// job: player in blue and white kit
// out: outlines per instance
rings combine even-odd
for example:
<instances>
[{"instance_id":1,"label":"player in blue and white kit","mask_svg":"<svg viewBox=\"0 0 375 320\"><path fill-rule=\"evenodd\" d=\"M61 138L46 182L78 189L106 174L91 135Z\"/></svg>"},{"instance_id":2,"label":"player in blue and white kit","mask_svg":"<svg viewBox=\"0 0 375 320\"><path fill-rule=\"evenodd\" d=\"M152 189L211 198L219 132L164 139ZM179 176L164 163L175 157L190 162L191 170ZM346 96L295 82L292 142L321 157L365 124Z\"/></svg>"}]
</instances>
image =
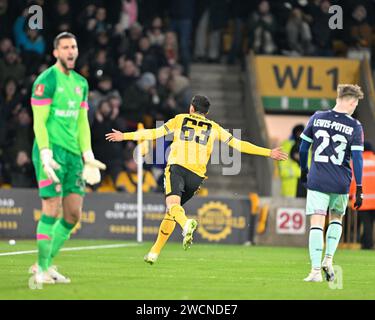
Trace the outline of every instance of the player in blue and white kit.
<instances>
[{"instance_id":1,"label":"player in blue and white kit","mask_svg":"<svg viewBox=\"0 0 375 320\"><path fill-rule=\"evenodd\" d=\"M352 157L355 180L357 187L355 207L359 208L362 203L362 176L363 160L362 156L364 135L362 127L360 122L351 117L358 104L358 100L364 98L360 86L343 84L338 86L337 93L336 105L332 110L316 112L310 119L304 131L301 135L302 141L300 149L301 180L307 187L306 214L310 216L309 250L312 267L311 272L303 281L322 282L321 267L325 273L326 281L333 281L335 276L332 264L332 260L340 239L342 231L342 219L345 213L349 196L349 191L352 175L350 163ZM321 262L324 244L323 230L328 207L329 209L329 224L326 234L326 242L325 257ZM307 163L309 147L312 146L312 161L309 171Z\"/></svg>"}]
</instances>

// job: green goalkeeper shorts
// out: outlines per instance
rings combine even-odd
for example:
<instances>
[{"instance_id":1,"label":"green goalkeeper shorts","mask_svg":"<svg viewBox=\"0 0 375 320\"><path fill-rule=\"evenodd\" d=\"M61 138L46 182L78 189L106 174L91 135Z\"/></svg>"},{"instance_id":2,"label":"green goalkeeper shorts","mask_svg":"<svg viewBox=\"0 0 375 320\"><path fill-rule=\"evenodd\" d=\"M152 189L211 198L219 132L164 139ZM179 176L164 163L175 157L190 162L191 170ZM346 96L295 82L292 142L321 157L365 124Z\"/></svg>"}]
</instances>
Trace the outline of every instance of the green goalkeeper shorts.
<instances>
[{"instance_id":1,"label":"green goalkeeper shorts","mask_svg":"<svg viewBox=\"0 0 375 320\"><path fill-rule=\"evenodd\" d=\"M306 215L318 214L322 215L326 215L329 207L330 213L344 215L347 207L349 195L347 194L324 193L317 191L307 189L306 210Z\"/></svg>"},{"instance_id":2,"label":"green goalkeeper shorts","mask_svg":"<svg viewBox=\"0 0 375 320\"><path fill-rule=\"evenodd\" d=\"M42 162L40 158L40 153L37 144L34 143L32 154L32 159L34 166L39 189L39 194L41 198L60 197L64 197L72 193L84 196L85 192L85 183L82 177L83 167L83 161L81 156L74 154L58 145L52 144L53 158L60 166L60 169L54 171L62 184L57 184L47 177L47 176L43 169Z\"/></svg>"}]
</instances>

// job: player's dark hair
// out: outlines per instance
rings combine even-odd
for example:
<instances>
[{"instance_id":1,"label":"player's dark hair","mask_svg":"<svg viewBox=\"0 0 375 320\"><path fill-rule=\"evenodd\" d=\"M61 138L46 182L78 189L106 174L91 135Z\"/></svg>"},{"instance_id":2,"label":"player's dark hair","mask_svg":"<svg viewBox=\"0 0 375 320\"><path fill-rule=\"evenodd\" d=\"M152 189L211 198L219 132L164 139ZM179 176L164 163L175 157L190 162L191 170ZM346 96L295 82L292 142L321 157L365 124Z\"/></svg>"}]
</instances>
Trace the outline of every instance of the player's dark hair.
<instances>
[{"instance_id":1,"label":"player's dark hair","mask_svg":"<svg viewBox=\"0 0 375 320\"><path fill-rule=\"evenodd\" d=\"M210 103L207 97L205 96L200 95L196 95L192 98L191 103L191 105L194 107L195 111L203 114L207 114L209 110L210 106Z\"/></svg>"},{"instance_id":2,"label":"player's dark hair","mask_svg":"<svg viewBox=\"0 0 375 320\"><path fill-rule=\"evenodd\" d=\"M55 37L53 45L54 45L54 49L56 49L58 47L59 43L60 40L63 39L76 39L76 36L73 34L69 32L63 32L59 34Z\"/></svg>"}]
</instances>

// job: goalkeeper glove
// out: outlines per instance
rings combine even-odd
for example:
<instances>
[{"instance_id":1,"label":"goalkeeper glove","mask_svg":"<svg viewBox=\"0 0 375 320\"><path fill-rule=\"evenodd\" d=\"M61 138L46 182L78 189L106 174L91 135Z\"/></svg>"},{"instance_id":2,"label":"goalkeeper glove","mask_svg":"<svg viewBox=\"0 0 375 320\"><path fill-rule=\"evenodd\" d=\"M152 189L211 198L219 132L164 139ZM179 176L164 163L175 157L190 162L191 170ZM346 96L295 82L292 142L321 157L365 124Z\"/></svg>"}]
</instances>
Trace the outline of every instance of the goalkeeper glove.
<instances>
[{"instance_id":1,"label":"goalkeeper glove","mask_svg":"<svg viewBox=\"0 0 375 320\"><path fill-rule=\"evenodd\" d=\"M88 184L93 185L94 185L100 182L101 178L100 171L98 170L105 170L107 166L103 163L95 159L93 152L90 150L83 153L84 165L83 173L82 177Z\"/></svg>"},{"instance_id":2,"label":"goalkeeper glove","mask_svg":"<svg viewBox=\"0 0 375 320\"><path fill-rule=\"evenodd\" d=\"M56 170L60 169L60 165L53 159L53 154L52 150L46 148L41 150L40 151L40 155L43 167L43 169L49 179L50 179L55 183L60 183L60 181L56 174L54 170Z\"/></svg>"},{"instance_id":3,"label":"goalkeeper glove","mask_svg":"<svg viewBox=\"0 0 375 320\"><path fill-rule=\"evenodd\" d=\"M359 184L356 188L356 200L354 204L354 207L357 211L362 206L363 196L362 186L360 185Z\"/></svg>"}]
</instances>

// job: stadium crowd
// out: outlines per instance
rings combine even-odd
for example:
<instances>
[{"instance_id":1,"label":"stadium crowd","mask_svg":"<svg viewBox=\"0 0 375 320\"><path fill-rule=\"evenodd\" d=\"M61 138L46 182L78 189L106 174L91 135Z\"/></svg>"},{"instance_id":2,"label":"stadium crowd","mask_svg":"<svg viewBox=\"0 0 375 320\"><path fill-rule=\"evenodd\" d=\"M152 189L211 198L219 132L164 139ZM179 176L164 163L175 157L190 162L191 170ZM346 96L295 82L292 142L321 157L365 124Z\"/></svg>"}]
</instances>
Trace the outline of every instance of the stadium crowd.
<instances>
[{"instance_id":1,"label":"stadium crowd","mask_svg":"<svg viewBox=\"0 0 375 320\"><path fill-rule=\"evenodd\" d=\"M258 54L270 54L361 57L368 56L373 59L375 20L375 1L345 0L339 2L344 9L344 30L332 30L327 27L330 16L329 7L338 1L319 0L261 1L226 0L113 0L109 1L89 0L74 1L64 0L0 0L0 187L36 187L33 166L30 158L33 141L33 123L30 102L31 85L40 73L55 62L52 54L54 37L60 32L71 31L77 36L80 56L75 69L88 79L90 88L89 99L93 150L97 158L107 164L105 184L110 190L134 192L136 181L136 166L132 156L135 143L111 144L105 141L104 134L115 128L124 131L134 131L140 121L148 128L154 127L156 121L164 121L186 110L192 95L189 78L191 61L238 64L246 52L251 49ZM162 165L147 166L144 190L162 190ZM43 7L43 30L28 29L29 8L33 3ZM103 190L103 186L94 186L94 190Z\"/></svg>"}]
</instances>

